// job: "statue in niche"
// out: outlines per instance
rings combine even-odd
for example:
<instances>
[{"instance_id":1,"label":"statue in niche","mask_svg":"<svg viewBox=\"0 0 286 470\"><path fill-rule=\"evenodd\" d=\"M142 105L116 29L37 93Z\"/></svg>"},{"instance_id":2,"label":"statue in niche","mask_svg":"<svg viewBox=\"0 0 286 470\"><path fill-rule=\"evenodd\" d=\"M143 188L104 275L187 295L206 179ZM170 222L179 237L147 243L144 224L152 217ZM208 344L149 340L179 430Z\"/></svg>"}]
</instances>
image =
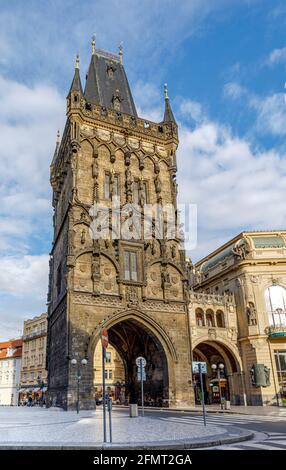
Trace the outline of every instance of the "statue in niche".
<instances>
[{"instance_id":1,"label":"statue in niche","mask_svg":"<svg viewBox=\"0 0 286 470\"><path fill-rule=\"evenodd\" d=\"M84 244L86 239L86 230L84 229L82 229L81 234L81 244Z\"/></svg>"},{"instance_id":2,"label":"statue in niche","mask_svg":"<svg viewBox=\"0 0 286 470\"><path fill-rule=\"evenodd\" d=\"M126 187L127 191L131 191L132 193L132 182L133 184L132 176L131 172L129 168L127 168L125 172L126 182Z\"/></svg>"},{"instance_id":3,"label":"statue in niche","mask_svg":"<svg viewBox=\"0 0 286 470\"><path fill-rule=\"evenodd\" d=\"M247 307L246 310L247 315L248 319L248 325L250 326L257 325L257 314L256 309L253 302L249 302Z\"/></svg>"},{"instance_id":4,"label":"statue in niche","mask_svg":"<svg viewBox=\"0 0 286 470\"><path fill-rule=\"evenodd\" d=\"M96 159L93 163L92 169L93 175L93 177L97 179L99 174L99 172L98 163Z\"/></svg>"},{"instance_id":5,"label":"statue in niche","mask_svg":"<svg viewBox=\"0 0 286 470\"><path fill-rule=\"evenodd\" d=\"M159 176L158 173L154 180L155 187L156 193L160 193L162 188L161 181Z\"/></svg>"},{"instance_id":6,"label":"statue in niche","mask_svg":"<svg viewBox=\"0 0 286 470\"><path fill-rule=\"evenodd\" d=\"M173 245L171 247L171 254L172 258L175 258L176 256L176 247L177 246Z\"/></svg>"},{"instance_id":7,"label":"statue in niche","mask_svg":"<svg viewBox=\"0 0 286 470\"><path fill-rule=\"evenodd\" d=\"M170 285L170 276L168 272L167 266L162 266L161 273L162 282L162 286L163 288L171 286Z\"/></svg>"},{"instance_id":8,"label":"statue in niche","mask_svg":"<svg viewBox=\"0 0 286 470\"><path fill-rule=\"evenodd\" d=\"M139 180L138 187L140 196L139 199L139 204L142 208L143 207L145 202L144 189L144 185L142 176Z\"/></svg>"},{"instance_id":9,"label":"statue in niche","mask_svg":"<svg viewBox=\"0 0 286 470\"><path fill-rule=\"evenodd\" d=\"M115 180L114 175L114 170L112 167L110 174L110 181L109 185L110 184L109 188L110 194L111 200L115 192L114 183Z\"/></svg>"}]
</instances>

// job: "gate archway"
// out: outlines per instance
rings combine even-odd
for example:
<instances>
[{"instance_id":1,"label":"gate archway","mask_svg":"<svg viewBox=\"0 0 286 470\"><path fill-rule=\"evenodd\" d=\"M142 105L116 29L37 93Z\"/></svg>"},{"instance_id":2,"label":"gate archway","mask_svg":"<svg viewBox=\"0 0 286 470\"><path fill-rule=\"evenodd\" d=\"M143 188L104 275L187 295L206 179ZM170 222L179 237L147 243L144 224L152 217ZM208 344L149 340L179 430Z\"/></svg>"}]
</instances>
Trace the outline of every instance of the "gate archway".
<instances>
[{"instance_id":1,"label":"gate archway","mask_svg":"<svg viewBox=\"0 0 286 470\"><path fill-rule=\"evenodd\" d=\"M127 397L129 402L137 402L140 397L140 384L137 379L136 357L140 356L144 356L147 362L146 369L146 380L144 384L144 396L146 405L159 406L167 406L172 398L174 377L172 364L176 359L176 353L171 341L161 326L141 312L137 311L132 312L128 312L117 314L103 322L99 328L94 332L89 345L89 357L93 357L96 345L100 338L100 334L101 328L107 328L110 343L116 350L120 356L123 362L125 371L125 397Z\"/></svg>"},{"instance_id":2,"label":"gate archway","mask_svg":"<svg viewBox=\"0 0 286 470\"><path fill-rule=\"evenodd\" d=\"M216 404L220 403L221 399L228 400L233 404L244 404L243 397L244 387L240 360L238 355L222 342L209 340L198 343L193 350L193 359L196 361L202 361L207 363L207 373L204 377L204 388L206 391L206 401L210 404ZM196 402L200 402L200 392L201 386L198 376L194 376L193 379L195 386L195 394Z\"/></svg>"}]
</instances>

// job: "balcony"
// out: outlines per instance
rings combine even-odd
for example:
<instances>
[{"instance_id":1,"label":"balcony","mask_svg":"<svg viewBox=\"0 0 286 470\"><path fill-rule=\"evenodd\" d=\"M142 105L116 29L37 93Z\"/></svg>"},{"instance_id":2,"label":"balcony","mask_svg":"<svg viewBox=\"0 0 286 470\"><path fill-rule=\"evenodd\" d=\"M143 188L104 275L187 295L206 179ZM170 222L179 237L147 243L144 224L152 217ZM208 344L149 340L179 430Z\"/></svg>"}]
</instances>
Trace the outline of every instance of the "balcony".
<instances>
[{"instance_id":1,"label":"balcony","mask_svg":"<svg viewBox=\"0 0 286 470\"><path fill-rule=\"evenodd\" d=\"M269 338L282 338L286 337L286 324L284 325L275 325L267 327L266 332L267 333Z\"/></svg>"},{"instance_id":2,"label":"balcony","mask_svg":"<svg viewBox=\"0 0 286 470\"><path fill-rule=\"evenodd\" d=\"M45 330L41 330L30 333L26 335L23 335L22 338L25 341L33 339L44 336L48 335L47 334L47 329L43 329Z\"/></svg>"}]
</instances>

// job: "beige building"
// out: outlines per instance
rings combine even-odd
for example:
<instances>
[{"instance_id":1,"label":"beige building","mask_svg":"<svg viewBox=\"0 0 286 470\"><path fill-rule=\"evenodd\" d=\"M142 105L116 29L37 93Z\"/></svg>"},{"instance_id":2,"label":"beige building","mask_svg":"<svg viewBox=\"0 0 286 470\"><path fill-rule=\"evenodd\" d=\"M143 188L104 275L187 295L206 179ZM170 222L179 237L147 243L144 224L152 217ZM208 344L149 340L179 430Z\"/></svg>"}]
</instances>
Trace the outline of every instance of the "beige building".
<instances>
[{"instance_id":1,"label":"beige building","mask_svg":"<svg viewBox=\"0 0 286 470\"><path fill-rule=\"evenodd\" d=\"M189 309L194 360L205 360L208 365L208 373L206 377L206 384L210 400L214 402L218 401L218 366L222 363L221 382L221 394L233 403L255 405L286 404L286 231L269 231L267 232L243 232L233 239L197 263L192 270L191 279L192 289ZM211 369L213 365L217 366L215 370Z\"/></svg>"},{"instance_id":2,"label":"beige building","mask_svg":"<svg viewBox=\"0 0 286 470\"><path fill-rule=\"evenodd\" d=\"M28 320L24 321L23 338L23 350L21 374L21 381L20 400L25 401L30 396L36 400L42 397L45 393L47 389L46 353L47 321L47 312Z\"/></svg>"},{"instance_id":3,"label":"beige building","mask_svg":"<svg viewBox=\"0 0 286 470\"><path fill-rule=\"evenodd\" d=\"M106 350L105 373L106 392L112 397L113 401L121 403L125 403L125 374L123 361L115 348L110 345ZM94 366L94 382L95 398L102 398L102 349L100 341L95 349Z\"/></svg>"}]
</instances>

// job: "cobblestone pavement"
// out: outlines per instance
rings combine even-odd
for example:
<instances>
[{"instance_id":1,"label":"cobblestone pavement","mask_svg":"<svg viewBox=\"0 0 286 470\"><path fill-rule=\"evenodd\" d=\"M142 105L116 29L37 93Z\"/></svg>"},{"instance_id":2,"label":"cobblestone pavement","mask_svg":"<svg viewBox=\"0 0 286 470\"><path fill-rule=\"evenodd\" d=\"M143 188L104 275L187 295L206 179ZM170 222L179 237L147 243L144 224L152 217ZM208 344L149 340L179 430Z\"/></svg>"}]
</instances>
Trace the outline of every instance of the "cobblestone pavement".
<instances>
[{"instance_id":1,"label":"cobblestone pavement","mask_svg":"<svg viewBox=\"0 0 286 470\"><path fill-rule=\"evenodd\" d=\"M0 407L0 444L11 443L62 443L67 444L86 443L102 443L102 408L98 408L97 411L81 411L79 415L72 411L67 412L57 409L14 407ZM167 416L149 416L134 418L130 418L127 410L119 411L114 410L112 413L113 443L144 442L153 442L214 437L218 435L222 437L229 435L227 429L218 425L210 425L205 428L203 424L188 422L175 422Z\"/></svg>"}]
</instances>

